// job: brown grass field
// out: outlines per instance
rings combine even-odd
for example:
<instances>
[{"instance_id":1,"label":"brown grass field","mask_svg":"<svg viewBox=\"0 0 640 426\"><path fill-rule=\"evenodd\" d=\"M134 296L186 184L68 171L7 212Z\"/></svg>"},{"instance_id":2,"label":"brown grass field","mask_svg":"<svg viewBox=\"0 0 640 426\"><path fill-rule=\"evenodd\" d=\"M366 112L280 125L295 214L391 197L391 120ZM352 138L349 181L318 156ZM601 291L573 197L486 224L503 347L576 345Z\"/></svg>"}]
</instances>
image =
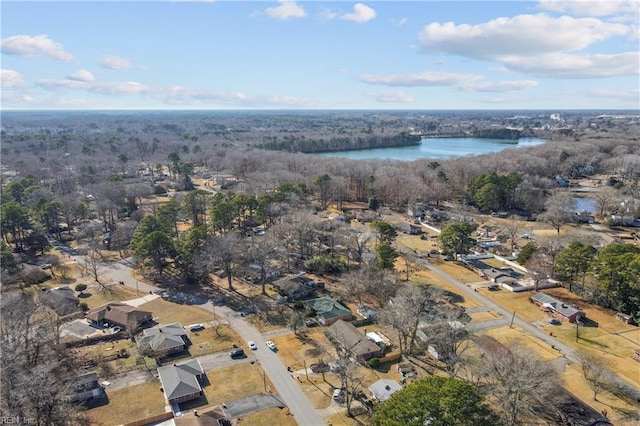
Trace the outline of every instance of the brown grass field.
<instances>
[{"instance_id":1,"label":"brown grass field","mask_svg":"<svg viewBox=\"0 0 640 426\"><path fill-rule=\"evenodd\" d=\"M87 296L80 298L81 302L85 302L90 309L96 307L103 305L110 302L121 302L123 301L137 298L135 290L132 290L127 287L115 284L109 285L105 291L99 284L94 283L89 285L87 289L82 293Z\"/></svg>"},{"instance_id":2,"label":"brown grass field","mask_svg":"<svg viewBox=\"0 0 640 426\"><path fill-rule=\"evenodd\" d=\"M227 401L231 401L263 392L270 393L276 393L277 391L258 363L244 363L212 370L206 374L210 385L203 387L207 405L214 405L221 404Z\"/></svg>"},{"instance_id":3,"label":"brown grass field","mask_svg":"<svg viewBox=\"0 0 640 426\"><path fill-rule=\"evenodd\" d=\"M92 425L99 425L110 426L123 424L136 420L141 420L165 412L165 400L163 394L159 389L161 385L158 379L152 382L140 385L133 386L112 392L107 389L107 393L109 400L108 404L85 411L84 414Z\"/></svg>"},{"instance_id":4,"label":"brown grass field","mask_svg":"<svg viewBox=\"0 0 640 426\"><path fill-rule=\"evenodd\" d=\"M288 409L271 408L250 415L244 418L239 419L237 425L240 426L271 426L275 425L282 426L297 426L298 424L290 413Z\"/></svg>"},{"instance_id":5,"label":"brown grass field","mask_svg":"<svg viewBox=\"0 0 640 426\"><path fill-rule=\"evenodd\" d=\"M440 288L445 291L456 294L461 300L458 304L463 306L466 308L478 307L483 305L478 300L472 297L462 296L457 288L429 271L417 271L411 277L411 281L421 284L431 284L435 287ZM471 272L463 268L462 268L467 272ZM475 273L472 275L478 277Z\"/></svg>"},{"instance_id":6,"label":"brown grass field","mask_svg":"<svg viewBox=\"0 0 640 426\"><path fill-rule=\"evenodd\" d=\"M195 323L199 323L214 320L213 314L197 306L184 305L173 303L159 298L141 305L140 308L152 312L154 317L156 317L159 324L166 324L175 322L179 322L184 326Z\"/></svg>"},{"instance_id":7,"label":"brown grass field","mask_svg":"<svg viewBox=\"0 0 640 426\"><path fill-rule=\"evenodd\" d=\"M225 351L232 347L232 344L242 341L233 329L226 325L221 325L218 330L219 336L216 333L213 327L207 328L201 331L195 332L188 331L189 337L192 343L189 347L189 353L193 356L198 356L215 352Z\"/></svg>"}]
</instances>

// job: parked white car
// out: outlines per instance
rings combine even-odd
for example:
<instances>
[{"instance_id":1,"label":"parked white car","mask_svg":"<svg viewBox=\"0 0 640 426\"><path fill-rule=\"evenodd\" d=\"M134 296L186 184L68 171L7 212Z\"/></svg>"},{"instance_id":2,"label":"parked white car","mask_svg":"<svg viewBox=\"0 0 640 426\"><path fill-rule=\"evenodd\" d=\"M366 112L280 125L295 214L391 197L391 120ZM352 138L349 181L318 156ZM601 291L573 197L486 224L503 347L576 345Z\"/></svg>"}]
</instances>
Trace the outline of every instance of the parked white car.
<instances>
[{"instance_id":1,"label":"parked white car","mask_svg":"<svg viewBox=\"0 0 640 426\"><path fill-rule=\"evenodd\" d=\"M277 348L274 342L272 341L267 341L266 343L267 347L273 351L276 351Z\"/></svg>"}]
</instances>

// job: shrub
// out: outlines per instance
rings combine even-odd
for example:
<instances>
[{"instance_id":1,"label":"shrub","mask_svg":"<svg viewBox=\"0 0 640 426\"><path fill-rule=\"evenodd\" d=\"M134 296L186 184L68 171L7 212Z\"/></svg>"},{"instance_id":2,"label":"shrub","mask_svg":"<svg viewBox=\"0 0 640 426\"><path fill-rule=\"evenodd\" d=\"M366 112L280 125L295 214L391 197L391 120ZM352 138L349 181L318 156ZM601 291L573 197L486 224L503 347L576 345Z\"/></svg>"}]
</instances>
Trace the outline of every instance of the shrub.
<instances>
[{"instance_id":1,"label":"shrub","mask_svg":"<svg viewBox=\"0 0 640 426\"><path fill-rule=\"evenodd\" d=\"M380 359L376 357L369 359L368 363L370 367L375 368L379 366L380 364Z\"/></svg>"},{"instance_id":2,"label":"shrub","mask_svg":"<svg viewBox=\"0 0 640 426\"><path fill-rule=\"evenodd\" d=\"M80 283L75 286L75 291L77 291L81 293L87 289L87 285L85 284Z\"/></svg>"},{"instance_id":3,"label":"shrub","mask_svg":"<svg viewBox=\"0 0 640 426\"><path fill-rule=\"evenodd\" d=\"M89 308L87 304L88 303L82 302L79 305L79 307L83 312L89 310Z\"/></svg>"}]
</instances>

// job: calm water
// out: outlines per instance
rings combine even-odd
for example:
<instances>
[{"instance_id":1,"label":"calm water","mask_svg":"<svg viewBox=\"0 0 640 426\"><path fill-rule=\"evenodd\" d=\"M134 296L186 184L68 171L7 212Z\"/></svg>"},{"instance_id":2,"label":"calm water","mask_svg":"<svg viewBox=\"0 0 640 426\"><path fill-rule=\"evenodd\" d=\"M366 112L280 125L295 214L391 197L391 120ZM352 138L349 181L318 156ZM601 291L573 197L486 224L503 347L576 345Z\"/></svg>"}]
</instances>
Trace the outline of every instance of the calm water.
<instances>
[{"instance_id":1,"label":"calm water","mask_svg":"<svg viewBox=\"0 0 640 426\"><path fill-rule=\"evenodd\" d=\"M321 155L354 159L389 159L411 161L422 158L442 159L468 155L475 155L496 152L509 148L539 145L545 142L545 140L534 138L522 138L517 140L484 139L476 138L423 138L419 146L396 147L323 153Z\"/></svg>"}]
</instances>

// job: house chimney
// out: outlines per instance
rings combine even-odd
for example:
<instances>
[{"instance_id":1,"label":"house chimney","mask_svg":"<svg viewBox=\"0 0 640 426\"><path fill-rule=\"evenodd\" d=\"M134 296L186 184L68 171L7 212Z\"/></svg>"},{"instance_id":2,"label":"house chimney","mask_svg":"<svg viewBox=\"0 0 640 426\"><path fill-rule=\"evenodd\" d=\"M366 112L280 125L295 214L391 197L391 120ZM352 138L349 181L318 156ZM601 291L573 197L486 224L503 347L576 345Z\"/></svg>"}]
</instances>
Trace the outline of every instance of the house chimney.
<instances>
[{"instance_id":1,"label":"house chimney","mask_svg":"<svg viewBox=\"0 0 640 426\"><path fill-rule=\"evenodd\" d=\"M385 389L386 391L390 391L391 389L389 385L385 385Z\"/></svg>"}]
</instances>

